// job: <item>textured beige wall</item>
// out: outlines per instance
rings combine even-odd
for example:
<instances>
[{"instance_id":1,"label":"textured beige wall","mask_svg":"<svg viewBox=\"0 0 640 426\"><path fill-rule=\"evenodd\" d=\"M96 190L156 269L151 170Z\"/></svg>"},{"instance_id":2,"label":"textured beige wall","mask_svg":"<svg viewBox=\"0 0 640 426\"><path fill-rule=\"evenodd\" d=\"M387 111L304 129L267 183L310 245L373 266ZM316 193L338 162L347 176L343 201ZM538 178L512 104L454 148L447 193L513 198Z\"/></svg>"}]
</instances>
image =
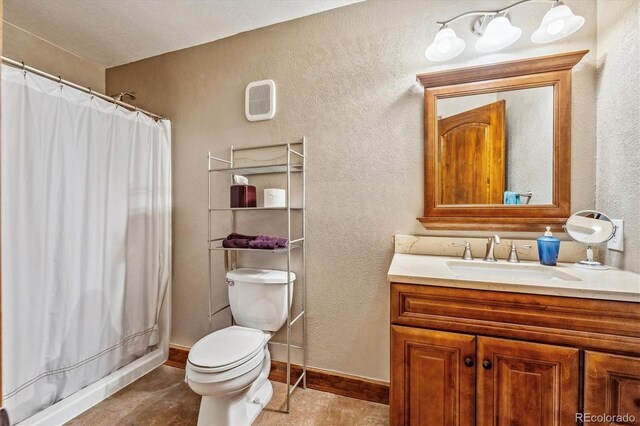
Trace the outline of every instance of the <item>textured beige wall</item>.
<instances>
[{"instance_id":1,"label":"textured beige wall","mask_svg":"<svg viewBox=\"0 0 640 426\"><path fill-rule=\"evenodd\" d=\"M225 157L230 145L253 145L291 141L305 134L308 139L308 234L309 362L311 366L384 380L389 378L389 287L385 277L393 252L392 234L425 234L415 218L423 213L423 92L415 82L415 74L460 66L583 49L595 49L596 8L594 1L568 1L573 10L587 19L583 30L559 43L540 46L527 41L548 7L531 3L512 13L514 23L523 27L524 36L515 46L499 54L480 56L474 50L467 20L453 26L467 40L468 50L456 60L436 65L425 60L424 51L438 29L432 22L475 8L502 7L510 1L395 0L389 1L370 0L366 2L245 33L210 43L107 70L107 91L136 90L140 106L167 116L173 121L174 246L172 342L188 347L208 332L207 317L206 152ZM591 53L575 68L573 91L573 207L577 210L595 205L595 53ZM250 123L244 117L244 90L248 82L272 77L277 85L278 111L273 121ZM226 289L222 281L215 288L216 302L223 307ZM226 326L228 318L223 315L216 319L215 327ZM214 273L221 278L221 259L214 261Z\"/></svg>"},{"instance_id":2,"label":"textured beige wall","mask_svg":"<svg viewBox=\"0 0 640 426\"><path fill-rule=\"evenodd\" d=\"M617 219L624 219L624 252L603 249L606 263L640 273L640 117L640 0L608 0L598 2L598 29L597 52L598 65L597 108L597 134L598 138L597 159L596 204L598 209Z\"/></svg>"},{"instance_id":3,"label":"textured beige wall","mask_svg":"<svg viewBox=\"0 0 640 426\"><path fill-rule=\"evenodd\" d=\"M73 54L9 23L5 23L4 28L3 47L4 55L18 61L23 61L28 65L86 87L90 87L97 92L105 93L105 68L79 56Z\"/></svg>"}]
</instances>

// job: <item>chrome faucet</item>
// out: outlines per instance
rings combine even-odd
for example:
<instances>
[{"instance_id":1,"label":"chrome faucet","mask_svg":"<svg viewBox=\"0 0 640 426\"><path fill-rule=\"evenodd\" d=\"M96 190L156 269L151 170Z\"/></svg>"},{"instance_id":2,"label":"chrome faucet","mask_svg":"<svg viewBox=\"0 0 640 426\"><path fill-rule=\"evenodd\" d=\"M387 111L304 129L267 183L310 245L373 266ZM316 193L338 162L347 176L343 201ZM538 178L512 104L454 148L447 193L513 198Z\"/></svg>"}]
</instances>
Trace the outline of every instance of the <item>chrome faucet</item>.
<instances>
[{"instance_id":1,"label":"chrome faucet","mask_svg":"<svg viewBox=\"0 0 640 426\"><path fill-rule=\"evenodd\" d=\"M488 241L486 245L486 251L485 256L483 260L489 262L496 262L495 254L494 253L495 245L501 243L501 239L498 235L494 235L494 236L488 238Z\"/></svg>"}]
</instances>

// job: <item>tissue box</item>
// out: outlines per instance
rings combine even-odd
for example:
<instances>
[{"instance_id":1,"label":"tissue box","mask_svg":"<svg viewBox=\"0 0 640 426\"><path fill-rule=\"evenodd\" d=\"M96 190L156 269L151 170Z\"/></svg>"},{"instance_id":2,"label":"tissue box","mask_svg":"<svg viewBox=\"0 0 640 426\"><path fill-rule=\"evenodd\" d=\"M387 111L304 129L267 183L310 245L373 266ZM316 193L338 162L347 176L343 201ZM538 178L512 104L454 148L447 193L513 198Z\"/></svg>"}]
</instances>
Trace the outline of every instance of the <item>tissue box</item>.
<instances>
[{"instance_id":1,"label":"tissue box","mask_svg":"<svg viewBox=\"0 0 640 426\"><path fill-rule=\"evenodd\" d=\"M230 188L230 208L238 208L255 207L257 206L256 199L256 187L251 185L232 185Z\"/></svg>"}]
</instances>

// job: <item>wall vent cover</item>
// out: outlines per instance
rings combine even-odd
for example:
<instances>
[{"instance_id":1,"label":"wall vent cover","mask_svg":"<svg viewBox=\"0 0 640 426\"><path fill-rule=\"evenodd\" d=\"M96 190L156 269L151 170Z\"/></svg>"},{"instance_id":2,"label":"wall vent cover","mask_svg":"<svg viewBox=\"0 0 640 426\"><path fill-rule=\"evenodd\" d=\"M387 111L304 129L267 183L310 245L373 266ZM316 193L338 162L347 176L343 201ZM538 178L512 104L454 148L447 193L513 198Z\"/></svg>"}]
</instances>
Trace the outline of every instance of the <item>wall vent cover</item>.
<instances>
[{"instance_id":1,"label":"wall vent cover","mask_svg":"<svg viewBox=\"0 0 640 426\"><path fill-rule=\"evenodd\" d=\"M249 83L246 88L245 95L245 114L248 121L255 121L268 120L274 117L276 109L276 89L274 80L263 80Z\"/></svg>"}]
</instances>

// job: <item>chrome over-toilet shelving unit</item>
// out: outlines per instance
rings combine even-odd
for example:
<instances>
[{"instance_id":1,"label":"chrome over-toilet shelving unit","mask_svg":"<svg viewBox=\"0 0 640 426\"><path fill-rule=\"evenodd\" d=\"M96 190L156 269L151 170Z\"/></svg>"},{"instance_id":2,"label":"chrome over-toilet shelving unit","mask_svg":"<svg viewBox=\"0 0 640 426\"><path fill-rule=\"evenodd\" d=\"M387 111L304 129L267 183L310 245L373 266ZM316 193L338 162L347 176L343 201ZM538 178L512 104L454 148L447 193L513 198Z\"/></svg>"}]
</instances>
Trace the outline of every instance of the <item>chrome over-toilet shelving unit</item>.
<instances>
[{"instance_id":1,"label":"chrome over-toilet shelving unit","mask_svg":"<svg viewBox=\"0 0 640 426\"><path fill-rule=\"evenodd\" d=\"M287 356L286 370L287 382L286 414L290 412L290 396L301 383L305 390L307 383L307 348L306 283L306 174L305 152L307 138L303 137L299 142L274 144L254 147L230 147L230 161L215 157L208 153L208 234L209 256L209 321L211 325L213 316L229 307L229 304L212 313L211 286L213 285L212 260L213 253L220 251L225 252L225 267L233 264L238 252L268 252L278 254L286 254L287 264L287 283L291 282L292 264L292 252L301 252L301 274L297 274L295 286L301 286L301 310L296 316L292 317L293 310L291 288L287 284L287 312L286 329L286 342L269 341L269 344L286 346ZM279 211L287 212L287 237L288 243L286 248L273 250L240 248L224 248L221 242L227 237L212 237L212 214L220 212L231 212L231 232L236 232L236 214L242 212ZM245 175L286 174L286 207L215 208L212 204L212 175L217 173L229 174L233 183L233 175ZM283 149L286 153L286 163L238 167L235 163L236 153L243 151L259 151L266 149ZM291 349L301 350L302 354L302 373L295 383L291 384ZM299 206L292 206L291 201L292 176L301 176L301 197ZM292 212L300 212L301 236L292 240ZM292 344L292 326L301 320L302 329L302 345ZM214 163L222 163L227 166L220 168L212 168ZM299 162L292 162L295 157ZM233 258L230 262L227 257Z\"/></svg>"}]
</instances>

